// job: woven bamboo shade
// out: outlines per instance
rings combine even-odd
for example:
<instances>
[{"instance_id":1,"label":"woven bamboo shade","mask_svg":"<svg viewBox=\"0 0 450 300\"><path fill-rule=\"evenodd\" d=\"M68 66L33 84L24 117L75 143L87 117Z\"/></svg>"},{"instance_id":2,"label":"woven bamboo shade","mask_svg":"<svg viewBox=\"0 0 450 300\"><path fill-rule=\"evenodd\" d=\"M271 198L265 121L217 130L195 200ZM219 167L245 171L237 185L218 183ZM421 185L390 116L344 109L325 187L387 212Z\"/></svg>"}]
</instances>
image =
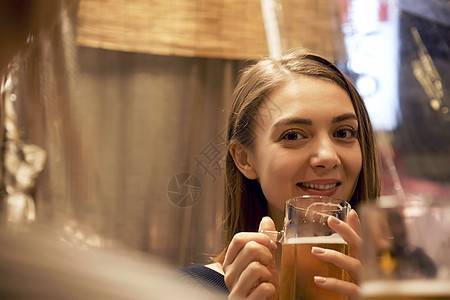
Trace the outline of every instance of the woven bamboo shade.
<instances>
[{"instance_id":1,"label":"woven bamboo shade","mask_svg":"<svg viewBox=\"0 0 450 300\"><path fill-rule=\"evenodd\" d=\"M80 0L78 13L77 44L84 46L123 51L148 53L164 55L195 56L237 59L255 59L268 53L260 0L89 0ZM339 26L337 0L278 0L281 7L280 30L284 48L306 47L319 52L333 60L343 52L342 36Z\"/></svg>"},{"instance_id":2,"label":"woven bamboo shade","mask_svg":"<svg viewBox=\"0 0 450 300\"><path fill-rule=\"evenodd\" d=\"M282 19L280 23L280 30L284 43L283 47L288 49L300 47L305 47L318 52L330 59L336 61L344 61L346 57L346 51L344 43L344 36L341 29L341 16L342 10L347 8L340 5L343 1L335 0L285 0L280 2L282 3Z\"/></svg>"}]
</instances>

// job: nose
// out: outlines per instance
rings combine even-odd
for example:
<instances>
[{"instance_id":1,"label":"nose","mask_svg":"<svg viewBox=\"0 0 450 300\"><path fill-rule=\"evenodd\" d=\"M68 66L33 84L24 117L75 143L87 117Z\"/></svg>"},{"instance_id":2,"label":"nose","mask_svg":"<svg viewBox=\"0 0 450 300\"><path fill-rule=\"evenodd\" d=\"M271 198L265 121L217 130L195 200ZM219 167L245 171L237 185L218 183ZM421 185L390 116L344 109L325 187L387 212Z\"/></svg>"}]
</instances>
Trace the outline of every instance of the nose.
<instances>
[{"instance_id":1,"label":"nose","mask_svg":"<svg viewBox=\"0 0 450 300\"><path fill-rule=\"evenodd\" d=\"M310 163L313 168L330 169L336 168L341 163L339 156L337 152L336 146L330 138L331 137L325 136L327 137L322 137L318 138L313 145L313 149L312 154L310 159Z\"/></svg>"}]
</instances>

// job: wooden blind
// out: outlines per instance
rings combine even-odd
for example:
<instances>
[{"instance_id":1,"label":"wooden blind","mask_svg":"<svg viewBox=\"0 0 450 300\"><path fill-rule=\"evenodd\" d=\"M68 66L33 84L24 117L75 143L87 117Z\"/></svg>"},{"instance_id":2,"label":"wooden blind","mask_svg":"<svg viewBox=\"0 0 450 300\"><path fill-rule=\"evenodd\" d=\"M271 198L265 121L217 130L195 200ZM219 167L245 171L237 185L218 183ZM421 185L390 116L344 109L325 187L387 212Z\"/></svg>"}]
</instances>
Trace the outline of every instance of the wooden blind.
<instances>
[{"instance_id":1,"label":"wooden blind","mask_svg":"<svg viewBox=\"0 0 450 300\"><path fill-rule=\"evenodd\" d=\"M84 46L122 51L139 52L166 55L193 56L239 59L255 59L268 53L260 0L80 0L78 12L77 35L77 44ZM280 30L284 48L306 47L319 52L332 60L343 51L342 35L339 26L337 0L284 0L279 2L281 6Z\"/></svg>"}]
</instances>

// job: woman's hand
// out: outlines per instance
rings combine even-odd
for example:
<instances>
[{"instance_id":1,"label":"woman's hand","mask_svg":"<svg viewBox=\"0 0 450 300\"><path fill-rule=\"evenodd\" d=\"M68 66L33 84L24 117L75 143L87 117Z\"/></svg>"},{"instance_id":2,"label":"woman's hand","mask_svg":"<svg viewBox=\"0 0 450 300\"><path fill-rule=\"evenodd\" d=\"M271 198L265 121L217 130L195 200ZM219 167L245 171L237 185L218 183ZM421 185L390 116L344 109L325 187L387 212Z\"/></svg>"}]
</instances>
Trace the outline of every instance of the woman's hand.
<instances>
[{"instance_id":1,"label":"woman's hand","mask_svg":"<svg viewBox=\"0 0 450 300\"><path fill-rule=\"evenodd\" d=\"M335 291L348 296L353 300L359 299L360 295L360 288L357 284L359 283L362 266L359 259L360 255L362 242L361 233L361 225L356 212L353 209L348 216L348 223L343 222L334 217L328 217L328 225L338 233L339 233L349 246L349 255L348 255L332 250L315 247L312 250L312 254L318 258L332 263L348 272L351 278L351 281L345 281L334 278L326 278L318 276L314 278L315 283L319 286L323 288Z\"/></svg>"},{"instance_id":2,"label":"woman's hand","mask_svg":"<svg viewBox=\"0 0 450 300\"><path fill-rule=\"evenodd\" d=\"M275 251L277 247L276 243L263 233L249 232L235 234L228 248L223 265L223 270L225 274L225 282L230 291L229 299L277 299L279 283L275 259ZM265 217L261 220L259 231L265 230L274 231L276 230L273 220L269 217Z\"/></svg>"}]
</instances>

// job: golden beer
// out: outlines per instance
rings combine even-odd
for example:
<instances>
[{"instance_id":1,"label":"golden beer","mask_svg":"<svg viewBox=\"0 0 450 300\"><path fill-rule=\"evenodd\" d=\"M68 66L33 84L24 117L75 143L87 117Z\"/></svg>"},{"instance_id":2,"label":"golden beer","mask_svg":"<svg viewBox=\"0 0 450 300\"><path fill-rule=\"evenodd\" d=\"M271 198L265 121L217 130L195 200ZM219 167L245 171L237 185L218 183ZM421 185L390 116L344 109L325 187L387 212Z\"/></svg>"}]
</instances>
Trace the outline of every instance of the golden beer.
<instances>
[{"instance_id":1,"label":"golden beer","mask_svg":"<svg viewBox=\"0 0 450 300\"><path fill-rule=\"evenodd\" d=\"M450 282L442 280L424 279L418 279L416 280L376 280L363 283L362 288L362 299L365 300L439 300L450 299Z\"/></svg>"},{"instance_id":2,"label":"golden beer","mask_svg":"<svg viewBox=\"0 0 450 300\"><path fill-rule=\"evenodd\" d=\"M319 300L342 300L348 298L336 292L327 290L319 287L314 283L314 276L332 277L344 280L350 280L346 271L332 264L319 259L311 254L311 250L313 246L334 250L348 255L348 245L339 235L335 234L331 236L307 237L293 238L285 241L282 247L281 276L280 274L280 300L296 299Z\"/></svg>"}]
</instances>

